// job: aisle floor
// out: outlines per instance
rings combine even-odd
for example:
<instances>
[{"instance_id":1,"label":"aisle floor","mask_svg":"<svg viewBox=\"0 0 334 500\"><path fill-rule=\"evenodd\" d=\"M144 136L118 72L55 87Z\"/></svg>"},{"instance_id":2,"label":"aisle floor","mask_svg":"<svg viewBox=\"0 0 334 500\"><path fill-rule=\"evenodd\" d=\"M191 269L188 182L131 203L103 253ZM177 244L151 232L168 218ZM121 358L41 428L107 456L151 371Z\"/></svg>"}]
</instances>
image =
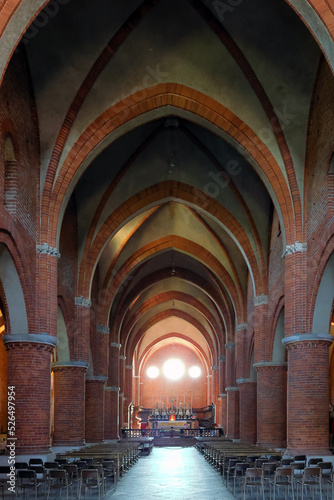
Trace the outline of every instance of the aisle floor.
<instances>
[{"instance_id":1,"label":"aisle floor","mask_svg":"<svg viewBox=\"0 0 334 500\"><path fill-rule=\"evenodd\" d=\"M198 500L235 500L232 494L227 491L223 483L222 478L204 459L195 448L162 447L164 448L154 448L150 455L141 457L139 460L125 476L118 481L116 492L106 497L110 500L180 500L188 500L196 498Z\"/></svg>"}]
</instances>

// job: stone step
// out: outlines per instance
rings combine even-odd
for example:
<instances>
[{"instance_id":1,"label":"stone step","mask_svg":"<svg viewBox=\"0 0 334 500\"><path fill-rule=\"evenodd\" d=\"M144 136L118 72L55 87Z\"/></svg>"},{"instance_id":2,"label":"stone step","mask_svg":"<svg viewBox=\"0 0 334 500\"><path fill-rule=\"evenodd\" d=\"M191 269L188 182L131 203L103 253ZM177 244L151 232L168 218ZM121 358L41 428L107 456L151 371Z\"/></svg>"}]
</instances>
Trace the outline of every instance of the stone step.
<instances>
[{"instance_id":1,"label":"stone step","mask_svg":"<svg viewBox=\"0 0 334 500\"><path fill-rule=\"evenodd\" d=\"M157 447L174 447L172 446L181 447L190 447L195 445L196 443L196 439L194 438L186 438L172 437L156 438L155 436L154 441L154 446Z\"/></svg>"}]
</instances>

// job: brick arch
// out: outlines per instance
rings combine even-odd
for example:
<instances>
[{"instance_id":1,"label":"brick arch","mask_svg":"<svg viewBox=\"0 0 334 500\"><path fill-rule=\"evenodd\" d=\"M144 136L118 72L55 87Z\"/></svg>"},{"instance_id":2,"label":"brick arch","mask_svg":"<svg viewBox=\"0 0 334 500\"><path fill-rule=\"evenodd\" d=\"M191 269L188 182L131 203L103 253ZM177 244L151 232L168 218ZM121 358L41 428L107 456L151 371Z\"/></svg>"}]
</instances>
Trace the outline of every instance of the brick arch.
<instances>
[{"instance_id":1,"label":"brick arch","mask_svg":"<svg viewBox=\"0 0 334 500\"><path fill-rule=\"evenodd\" d=\"M132 332L128 339L127 343L125 347L125 354L127 358L132 359L134 354L134 351L137 345L148 329L158 323L167 318L172 317L177 317L183 319L194 326L204 337L208 345L209 349L211 353L216 353L212 340L203 325L189 314L183 311L173 309L169 309L155 315L147 321L145 323L137 332Z\"/></svg>"},{"instance_id":2,"label":"brick arch","mask_svg":"<svg viewBox=\"0 0 334 500\"><path fill-rule=\"evenodd\" d=\"M148 205L152 205L160 204L162 200L170 199L182 202L191 206L195 203L197 207L218 220L236 240L241 248L243 253L247 256L249 268L254 280L256 294L266 293L267 287L265 276L260 273L256 256L247 235L242 227L230 212L218 202L212 198L207 197L204 193L180 182L174 181L166 181L150 187L131 197L110 215L101 227L91 247L90 251L83 255L78 284L78 295L89 296L89 294L93 273L100 255L108 240L124 223L132 218L137 214L145 210Z\"/></svg>"},{"instance_id":3,"label":"brick arch","mask_svg":"<svg viewBox=\"0 0 334 500\"><path fill-rule=\"evenodd\" d=\"M35 333L35 315L34 298L32 295L32 291L34 287L34 282L29 270L29 266L25 256L26 245L24 243L19 231L14 226L9 218L0 215L0 242L5 245L11 257L19 279L24 299L26 309L28 326L29 333Z\"/></svg>"},{"instance_id":4,"label":"brick arch","mask_svg":"<svg viewBox=\"0 0 334 500\"><path fill-rule=\"evenodd\" d=\"M175 269L177 277L198 287L209 299L212 303L220 320L220 327L222 332L225 328L226 323L226 329L232 328L232 320L226 297L223 301L223 297L202 277L184 269L177 268ZM114 314L113 315L117 320L113 323L112 334L112 339L116 341L118 337L116 333L119 329L120 325L122 325L127 311L131 308L131 305L135 300L138 295L160 281L170 277L170 269L162 269L147 276L143 279L132 289L128 291L125 295L124 301L120 301ZM224 316L225 325L222 320ZM103 321L99 319L98 324Z\"/></svg>"},{"instance_id":5,"label":"brick arch","mask_svg":"<svg viewBox=\"0 0 334 500\"><path fill-rule=\"evenodd\" d=\"M154 307L163 303L170 302L174 299L192 306L206 319L218 344L219 344L219 339L218 339L220 332L214 316L202 302L186 293L178 291L167 291L159 294L146 301L133 315L122 327L120 334L120 343L123 344L126 337L133 329L143 314L144 314Z\"/></svg>"},{"instance_id":6,"label":"brick arch","mask_svg":"<svg viewBox=\"0 0 334 500\"><path fill-rule=\"evenodd\" d=\"M200 353L205 362L206 369L208 375L208 370L211 363L206 354L198 343L193 340L191 340L187 337L180 333L172 332L161 336L158 340L151 343L145 348L141 356L138 360L138 364L139 368L138 373L142 372L142 363L146 363L149 359L146 359L149 352L154 346L160 342L169 338L179 338L187 341L195 347ZM212 360L216 359L215 358L212 352ZM214 360L213 363L214 365Z\"/></svg>"},{"instance_id":7,"label":"brick arch","mask_svg":"<svg viewBox=\"0 0 334 500\"><path fill-rule=\"evenodd\" d=\"M43 221L40 237L56 247L63 203L72 180L89 154L113 132L127 122L156 109L172 106L176 110L185 110L192 113L195 121L197 116L215 125L243 147L255 161L272 187L279 205L286 231L287 244L295 241L294 212L289 190L284 177L275 159L269 150L252 130L228 109L202 93L180 84L168 83L157 85L146 90L145 95L141 92L129 97L107 110L89 126L77 141L68 154L58 174L50 200L43 194L43 210L47 215Z\"/></svg>"},{"instance_id":8,"label":"brick arch","mask_svg":"<svg viewBox=\"0 0 334 500\"><path fill-rule=\"evenodd\" d=\"M194 256L206 264L220 279L224 284L229 293L234 304L236 314L239 322L243 321L246 315L242 288L238 288L222 264L202 246L179 236L171 235L152 242L140 249L128 258L127 260L117 272L114 277L112 284L101 297L101 318L102 324L107 324L109 314L113 300L123 282L137 266L154 254L168 250L172 248L176 249Z\"/></svg>"},{"instance_id":9,"label":"brick arch","mask_svg":"<svg viewBox=\"0 0 334 500\"><path fill-rule=\"evenodd\" d=\"M334 17L333 8L328 0L307 0L307 2L316 13L322 21L332 39L334 40ZM0 8L0 39L4 36L6 28L21 4L24 0L9 0L3 2ZM9 58L6 62L6 64L0 77L0 84L1 84L5 71L8 65L9 61L21 39L31 24L38 15L52 0L48 0L46 1L41 1L39 6L31 17L26 20L26 26L18 38L13 45ZM321 46L311 29L303 15L293 6L289 0L285 0L288 4L296 13L299 16L313 36L326 57L326 48Z\"/></svg>"}]
</instances>

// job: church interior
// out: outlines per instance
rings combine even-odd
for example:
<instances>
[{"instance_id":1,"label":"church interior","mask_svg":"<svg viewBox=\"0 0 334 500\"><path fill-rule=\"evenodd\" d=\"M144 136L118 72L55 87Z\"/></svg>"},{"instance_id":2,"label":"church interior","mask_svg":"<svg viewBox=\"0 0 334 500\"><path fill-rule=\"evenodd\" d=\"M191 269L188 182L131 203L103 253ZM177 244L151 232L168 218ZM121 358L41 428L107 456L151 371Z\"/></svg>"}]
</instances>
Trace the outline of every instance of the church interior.
<instances>
[{"instance_id":1,"label":"church interior","mask_svg":"<svg viewBox=\"0 0 334 500\"><path fill-rule=\"evenodd\" d=\"M57 448L72 449L119 439L132 429L140 433L174 427L175 432L208 429L236 442L282 450L288 455L333 455L331 404L334 400L333 319L334 277L334 12L331 0L98 0L0 0L0 337L0 439L15 438L16 456L47 455Z\"/></svg>"}]
</instances>

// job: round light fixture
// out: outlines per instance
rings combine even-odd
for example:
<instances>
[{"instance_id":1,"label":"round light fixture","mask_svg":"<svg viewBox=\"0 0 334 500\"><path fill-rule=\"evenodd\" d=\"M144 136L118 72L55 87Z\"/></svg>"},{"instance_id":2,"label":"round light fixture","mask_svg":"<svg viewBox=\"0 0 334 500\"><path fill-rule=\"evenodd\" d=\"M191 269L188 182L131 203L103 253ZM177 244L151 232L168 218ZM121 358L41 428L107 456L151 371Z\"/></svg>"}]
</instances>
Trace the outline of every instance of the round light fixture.
<instances>
[{"instance_id":1,"label":"round light fixture","mask_svg":"<svg viewBox=\"0 0 334 500\"><path fill-rule=\"evenodd\" d=\"M163 372L166 377L167 378L171 380L177 380L181 378L184 374L185 372L185 366L179 359L171 358L164 363L163 368Z\"/></svg>"},{"instance_id":2,"label":"round light fixture","mask_svg":"<svg viewBox=\"0 0 334 500\"><path fill-rule=\"evenodd\" d=\"M192 378L198 378L201 374L201 370L199 366L192 366L189 370L189 376Z\"/></svg>"},{"instance_id":3,"label":"round light fixture","mask_svg":"<svg viewBox=\"0 0 334 500\"><path fill-rule=\"evenodd\" d=\"M159 373L159 369L155 366L151 366L147 369L146 373L148 377L153 379L158 377Z\"/></svg>"}]
</instances>

